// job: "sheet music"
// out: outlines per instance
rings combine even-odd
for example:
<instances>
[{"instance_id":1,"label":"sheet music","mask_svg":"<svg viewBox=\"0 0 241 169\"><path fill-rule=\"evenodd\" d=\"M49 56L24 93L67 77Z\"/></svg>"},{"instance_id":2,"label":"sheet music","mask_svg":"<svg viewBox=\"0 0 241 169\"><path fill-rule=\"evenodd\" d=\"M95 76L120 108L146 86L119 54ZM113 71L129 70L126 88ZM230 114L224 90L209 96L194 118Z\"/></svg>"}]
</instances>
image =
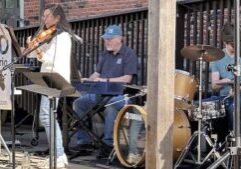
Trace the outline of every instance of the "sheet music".
<instances>
[{"instance_id":1,"label":"sheet music","mask_svg":"<svg viewBox=\"0 0 241 169\"><path fill-rule=\"evenodd\" d=\"M1 72L0 73L0 110L11 110L12 106L11 101L11 73L9 69L6 70ZM0 69L1 71L3 67L12 62L12 47L11 42L12 44L11 38L8 31L5 29L4 25L0 24L0 65Z\"/></svg>"}]
</instances>

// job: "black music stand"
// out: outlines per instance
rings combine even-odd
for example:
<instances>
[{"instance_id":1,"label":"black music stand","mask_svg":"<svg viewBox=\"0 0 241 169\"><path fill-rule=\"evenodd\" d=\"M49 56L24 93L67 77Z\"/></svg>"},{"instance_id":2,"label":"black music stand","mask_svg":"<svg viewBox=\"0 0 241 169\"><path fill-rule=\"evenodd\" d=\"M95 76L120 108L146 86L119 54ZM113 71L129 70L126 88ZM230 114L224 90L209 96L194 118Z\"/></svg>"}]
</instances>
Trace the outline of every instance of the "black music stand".
<instances>
[{"instance_id":1,"label":"black music stand","mask_svg":"<svg viewBox=\"0 0 241 169\"><path fill-rule=\"evenodd\" d=\"M50 157L49 168L56 168L56 133L55 120L56 116L54 113L56 109L55 104L56 106L56 98L58 98L65 97L74 93L75 92L75 88L70 85L62 76L57 73L46 73L30 72L27 72L23 73L33 84L22 86L17 87L17 89L23 90L43 95L49 98L50 104L50 153Z\"/></svg>"}]
</instances>

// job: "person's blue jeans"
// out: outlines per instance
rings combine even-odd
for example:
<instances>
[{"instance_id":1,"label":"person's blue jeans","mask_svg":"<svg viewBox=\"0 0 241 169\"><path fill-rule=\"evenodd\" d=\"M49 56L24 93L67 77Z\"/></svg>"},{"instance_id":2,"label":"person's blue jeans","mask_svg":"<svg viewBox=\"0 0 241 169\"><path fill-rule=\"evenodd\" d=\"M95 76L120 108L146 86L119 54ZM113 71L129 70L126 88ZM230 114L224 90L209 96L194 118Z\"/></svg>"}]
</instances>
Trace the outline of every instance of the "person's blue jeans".
<instances>
[{"instance_id":1,"label":"person's blue jeans","mask_svg":"<svg viewBox=\"0 0 241 169\"><path fill-rule=\"evenodd\" d=\"M113 103L119 101L121 101L120 102L113 104L105 108L105 112L104 110L105 115L104 132L104 136L103 140L107 145L112 146L113 146L113 130L114 122L119 111L125 104L125 97L121 95L117 96L115 96L110 99L107 104ZM73 109L81 119L85 116L86 116L89 111L90 110L101 101L106 98L99 95L93 94L86 94L81 96L79 97L81 98L76 99L73 104ZM79 129L77 136L77 144L89 144L91 140L85 130Z\"/></svg>"},{"instance_id":2,"label":"person's blue jeans","mask_svg":"<svg viewBox=\"0 0 241 169\"><path fill-rule=\"evenodd\" d=\"M46 96L42 96L41 99L40 107L40 111L39 116L41 125L44 127L47 135L48 143L50 139L50 107L50 103L49 100ZM64 153L63 143L62 138L62 134L57 120L55 118L56 130L56 149L57 159L60 155L61 157ZM58 104L58 101L56 101L56 108Z\"/></svg>"},{"instance_id":3,"label":"person's blue jeans","mask_svg":"<svg viewBox=\"0 0 241 169\"><path fill-rule=\"evenodd\" d=\"M137 146L138 139L140 135L141 129L145 128L144 127L144 121L136 120L132 120L130 126L129 141L129 153L137 154L139 153L138 150L138 144ZM139 113L138 115L140 115Z\"/></svg>"},{"instance_id":4,"label":"person's blue jeans","mask_svg":"<svg viewBox=\"0 0 241 169\"><path fill-rule=\"evenodd\" d=\"M233 118L234 108L233 97L221 96L212 96L211 98L205 99L204 100L208 101L217 100L224 101L225 110L227 119L228 126L228 130L232 130L233 128Z\"/></svg>"},{"instance_id":5,"label":"person's blue jeans","mask_svg":"<svg viewBox=\"0 0 241 169\"><path fill-rule=\"evenodd\" d=\"M228 126L228 130L231 130L229 131L233 130L233 125L234 109L234 99L233 97L221 96L214 96L210 98L214 99L212 98L217 99L224 101L225 108L227 120ZM240 98L240 106L241 104L241 96Z\"/></svg>"},{"instance_id":6,"label":"person's blue jeans","mask_svg":"<svg viewBox=\"0 0 241 169\"><path fill-rule=\"evenodd\" d=\"M233 130L233 122L234 106L234 101L233 97L230 97L226 99L224 103L225 105L225 109L227 118L228 126L228 130L231 130L229 131Z\"/></svg>"},{"instance_id":7,"label":"person's blue jeans","mask_svg":"<svg viewBox=\"0 0 241 169\"><path fill-rule=\"evenodd\" d=\"M226 99L225 103L226 113L227 111L228 126L229 130L233 130L233 124L234 112L235 114L234 109L235 111L234 105L235 107L234 102L234 98L232 97L228 97L230 98ZM241 105L241 95L240 97L240 107ZM240 108L241 110L241 107ZM241 125L240 126L241 128Z\"/></svg>"}]
</instances>

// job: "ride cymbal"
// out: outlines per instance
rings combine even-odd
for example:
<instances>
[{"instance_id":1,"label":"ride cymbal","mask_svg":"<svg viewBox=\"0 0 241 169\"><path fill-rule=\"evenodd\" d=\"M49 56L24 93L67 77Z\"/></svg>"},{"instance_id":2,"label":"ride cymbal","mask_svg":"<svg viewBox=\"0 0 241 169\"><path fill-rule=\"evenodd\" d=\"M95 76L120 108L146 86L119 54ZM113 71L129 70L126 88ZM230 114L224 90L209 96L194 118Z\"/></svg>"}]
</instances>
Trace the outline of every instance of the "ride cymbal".
<instances>
[{"instance_id":1,"label":"ride cymbal","mask_svg":"<svg viewBox=\"0 0 241 169\"><path fill-rule=\"evenodd\" d=\"M181 52L182 56L193 61L201 60L200 59L202 56L203 60L204 61L209 62L221 59L225 55L223 51L219 49L208 45L203 45L199 44L197 45L193 45L185 47L181 50Z\"/></svg>"}]
</instances>

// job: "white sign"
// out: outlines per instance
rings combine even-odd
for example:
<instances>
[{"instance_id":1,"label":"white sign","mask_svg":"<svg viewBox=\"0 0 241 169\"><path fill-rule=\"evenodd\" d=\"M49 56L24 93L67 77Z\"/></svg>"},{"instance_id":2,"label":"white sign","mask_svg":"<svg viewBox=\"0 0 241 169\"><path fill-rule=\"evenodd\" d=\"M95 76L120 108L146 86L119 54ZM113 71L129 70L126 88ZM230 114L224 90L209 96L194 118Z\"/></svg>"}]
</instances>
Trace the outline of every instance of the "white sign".
<instances>
[{"instance_id":1,"label":"white sign","mask_svg":"<svg viewBox=\"0 0 241 169\"><path fill-rule=\"evenodd\" d=\"M126 112L124 118L127 119L135 120L139 121L143 121L143 119L141 115L140 114L136 114L128 112Z\"/></svg>"},{"instance_id":2,"label":"white sign","mask_svg":"<svg viewBox=\"0 0 241 169\"><path fill-rule=\"evenodd\" d=\"M12 106L11 101L11 73L9 69L6 70L0 73L0 110L11 110ZM2 68L12 62L12 51L11 38L8 31L4 26L5 25L0 24L0 70L2 70Z\"/></svg>"}]
</instances>

